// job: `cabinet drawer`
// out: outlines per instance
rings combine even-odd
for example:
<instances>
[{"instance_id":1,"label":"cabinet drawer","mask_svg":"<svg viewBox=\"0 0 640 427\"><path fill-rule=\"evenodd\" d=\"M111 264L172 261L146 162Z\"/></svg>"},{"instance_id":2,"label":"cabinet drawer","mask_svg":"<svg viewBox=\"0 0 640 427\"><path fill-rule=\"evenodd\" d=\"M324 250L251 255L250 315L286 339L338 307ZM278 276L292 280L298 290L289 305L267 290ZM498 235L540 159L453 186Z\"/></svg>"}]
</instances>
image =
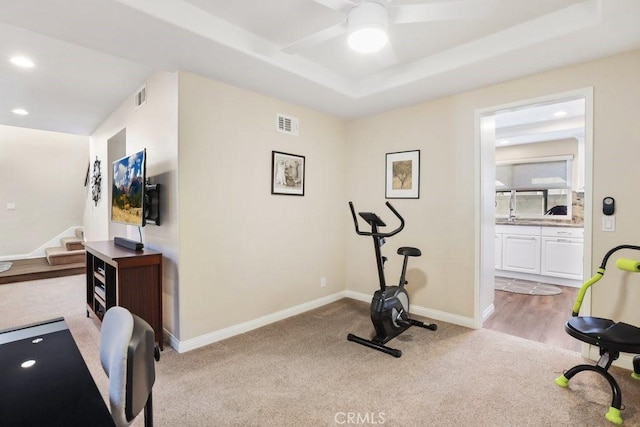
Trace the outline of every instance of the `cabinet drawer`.
<instances>
[{"instance_id":1,"label":"cabinet drawer","mask_svg":"<svg viewBox=\"0 0 640 427\"><path fill-rule=\"evenodd\" d=\"M584 228L556 227L543 227L541 232L542 236L547 237L570 238L584 238Z\"/></svg>"},{"instance_id":2,"label":"cabinet drawer","mask_svg":"<svg viewBox=\"0 0 640 427\"><path fill-rule=\"evenodd\" d=\"M506 225L496 225L495 232L500 234L519 235L525 235L540 236L540 226L528 226Z\"/></svg>"}]
</instances>

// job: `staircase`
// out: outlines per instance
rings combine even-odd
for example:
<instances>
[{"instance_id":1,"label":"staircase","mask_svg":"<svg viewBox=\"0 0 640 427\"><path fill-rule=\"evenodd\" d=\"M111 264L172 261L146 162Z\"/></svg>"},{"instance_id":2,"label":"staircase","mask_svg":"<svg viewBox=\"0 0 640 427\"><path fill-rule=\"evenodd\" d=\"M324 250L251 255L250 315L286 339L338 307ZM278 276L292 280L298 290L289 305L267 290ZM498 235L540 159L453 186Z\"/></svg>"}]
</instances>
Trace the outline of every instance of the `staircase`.
<instances>
[{"instance_id":1,"label":"staircase","mask_svg":"<svg viewBox=\"0 0 640 427\"><path fill-rule=\"evenodd\" d=\"M81 263L85 263L85 250L83 245L84 239L84 235L82 227L75 230L75 237L65 237L60 240L61 246L48 248L45 249L46 259L50 266Z\"/></svg>"}]
</instances>

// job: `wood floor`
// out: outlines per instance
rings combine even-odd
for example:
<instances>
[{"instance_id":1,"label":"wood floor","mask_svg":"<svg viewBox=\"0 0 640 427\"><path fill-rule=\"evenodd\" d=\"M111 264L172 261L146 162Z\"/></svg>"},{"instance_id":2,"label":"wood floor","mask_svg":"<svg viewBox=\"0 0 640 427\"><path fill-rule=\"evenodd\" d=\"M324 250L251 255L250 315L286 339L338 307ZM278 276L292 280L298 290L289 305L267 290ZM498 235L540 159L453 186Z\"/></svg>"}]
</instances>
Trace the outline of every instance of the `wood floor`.
<instances>
[{"instance_id":1,"label":"wood floor","mask_svg":"<svg viewBox=\"0 0 640 427\"><path fill-rule=\"evenodd\" d=\"M494 300L495 312L484 324L485 328L567 349L574 351L580 351L581 342L567 334L564 330L564 324L569 317L579 289L571 287L559 286L563 291L560 295L546 296L525 295L496 290Z\"/></svg>"},{"instance_id":2,"label":"wood floor","mask_svg":"<svg viewBox=\"0 0 640 427\"><path fill-rule=\"evenodd\" d=\"M7 271L0 273L0 284L12 283L33 280L81 274L85 272L85 263L80 263L61 265L49 265L45 257L37 258L18 260L13 260L13 266Z\"/></svg>"}]
</instances>

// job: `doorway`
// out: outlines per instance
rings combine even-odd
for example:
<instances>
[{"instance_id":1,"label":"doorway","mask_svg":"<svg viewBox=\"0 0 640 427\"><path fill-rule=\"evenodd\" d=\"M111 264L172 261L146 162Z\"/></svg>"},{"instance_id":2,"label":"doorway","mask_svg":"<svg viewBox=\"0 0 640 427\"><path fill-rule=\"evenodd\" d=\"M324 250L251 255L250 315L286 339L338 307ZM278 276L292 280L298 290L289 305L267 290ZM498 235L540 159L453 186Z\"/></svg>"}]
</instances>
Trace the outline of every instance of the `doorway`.
<instances>
[{"instance_id":1,"label":"doorway","mask_svg":"<svg viewBox=\"0 0 640 427\"><path fill-rule=\"evenodd\" d=\"M563 326L583 278L590 276L591 254L591 161L593 157L592 136L592 88L548 96L485 109L476 113L477 132L480 149L479 257L476 299L479 324L484 327L577 351L580 346L565 338ZM503 280L522 281L526 286L544 283L560 289L560 296L534 296L495 290L496 276ZM569 260L558 263L561 267L572 266L572 271L557 271L552 264L565 253ZM560 230L570 234L566 240L547 235ZM502 233L527 234L522 236Z\"/></svg>"}]
</instances>

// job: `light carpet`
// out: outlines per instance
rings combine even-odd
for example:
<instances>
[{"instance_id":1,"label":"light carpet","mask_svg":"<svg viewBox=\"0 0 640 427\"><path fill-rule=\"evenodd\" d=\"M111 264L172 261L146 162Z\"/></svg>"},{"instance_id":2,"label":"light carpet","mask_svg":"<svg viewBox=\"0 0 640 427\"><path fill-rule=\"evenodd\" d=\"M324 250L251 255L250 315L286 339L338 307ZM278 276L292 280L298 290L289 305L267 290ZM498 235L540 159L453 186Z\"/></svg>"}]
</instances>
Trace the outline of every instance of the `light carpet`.
<instances>
[{"instance_id":1,"label":"light carpet","mask_svg":"<svg viewBox=\"0 0 640 427\"><path fill-rule=\"evenodd\" d=\"M403 356L398 359L345 340L348 331L364 337L372 332L368 304L344 299L307 313L183 354L166 347L156 367L157 378L154 390L154 421L156 426L337 426L358 424L399 426L611 426L604 418L611 399L609 386L603 379L590 372L577 375L566 389L555 386L554 379L565 370L584 361L578 353L484 329L473 330L441 322L436 332L413 327L388 344L403 351ZM109 383L99 363L99 326L95 320L85 318L85 276L70 277L12 284L0 287L0 329L63 315L105 399ZM627 408L622 412L627 425L640 425L640 382L631 379L629 371L612 367L612 374L619 380ZM133 425L143 426L143 417L139 416Z\"/></svg>"},{"instance_id":2,"label":"light carpet","mask_svg":"<svg viewBox=\"0 0 640 427\"><path fill-rule=\"evenodd\" d=\"M13 263L11 262L0 262L0 272L4 272L9 270L12 267Z\"/></svg>"}]
</instances>

